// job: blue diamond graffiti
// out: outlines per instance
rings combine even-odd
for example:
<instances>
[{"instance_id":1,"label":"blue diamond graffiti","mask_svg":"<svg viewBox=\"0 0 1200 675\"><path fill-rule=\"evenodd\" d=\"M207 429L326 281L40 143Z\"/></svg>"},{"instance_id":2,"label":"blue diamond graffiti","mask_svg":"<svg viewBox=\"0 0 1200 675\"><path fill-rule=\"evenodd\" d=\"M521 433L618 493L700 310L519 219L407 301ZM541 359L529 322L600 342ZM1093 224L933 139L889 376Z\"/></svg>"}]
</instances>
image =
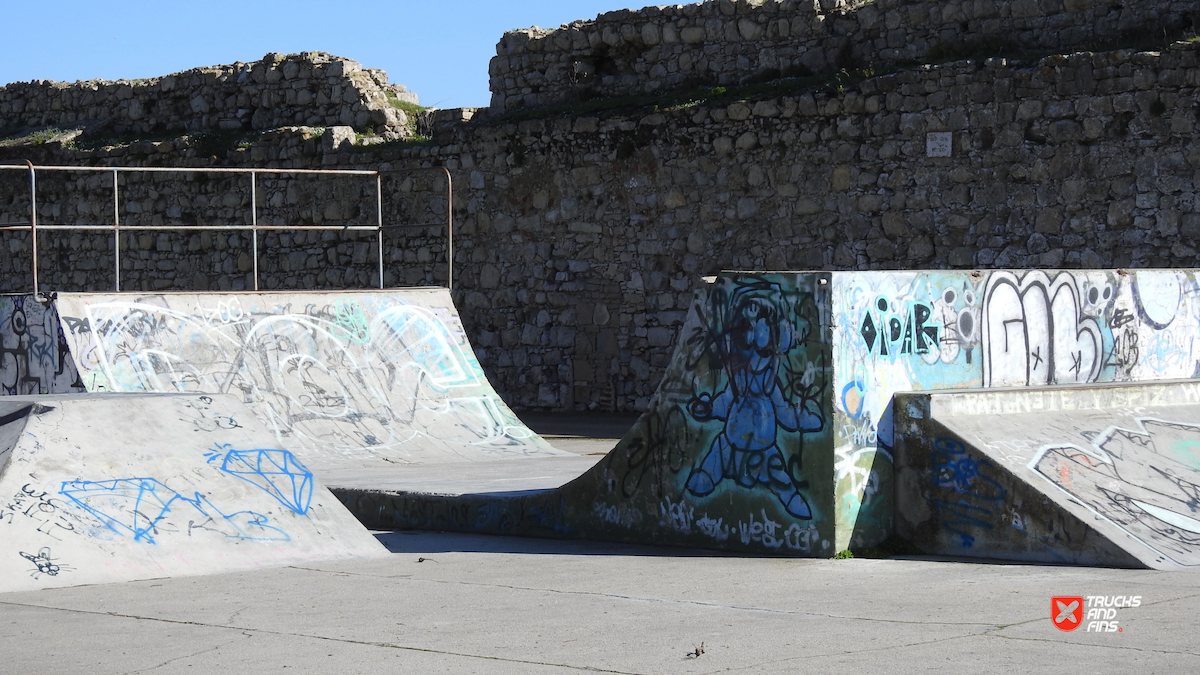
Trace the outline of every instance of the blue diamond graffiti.
<instances>
[{"instance_id":1,"label":"blue diamond graffiti","mask_svg":"<svg viewBox=\"0 0 1200 675\"><path fill-rule=\"evenodd\" d=\"M313 475L290 451L274 449L234 450L227 443L216 447L209 457L209 463L215 463L220 459L220 469L261 489L298 515L306 515L311 502L313 491Z\"/></svg>"},{"instance_id":2,"label":"blue diamond graffiti","mask_svg":"<svg viewBox=\"0 0 1200 675\"><path fill-rule=\"evenodd\" d=\"M93 516L115 534L133 537L135 541L154 544L161 533L183 531L189 534L196 529L214 530L230 538L264 541L287 541L291 539L285 531L271 525L267 516L251 511L224 514L203 495L197 492L192 498L185 497L154 478L129 478L97 481L63 481L60 493Z\"/></svg>"}]
</instances>

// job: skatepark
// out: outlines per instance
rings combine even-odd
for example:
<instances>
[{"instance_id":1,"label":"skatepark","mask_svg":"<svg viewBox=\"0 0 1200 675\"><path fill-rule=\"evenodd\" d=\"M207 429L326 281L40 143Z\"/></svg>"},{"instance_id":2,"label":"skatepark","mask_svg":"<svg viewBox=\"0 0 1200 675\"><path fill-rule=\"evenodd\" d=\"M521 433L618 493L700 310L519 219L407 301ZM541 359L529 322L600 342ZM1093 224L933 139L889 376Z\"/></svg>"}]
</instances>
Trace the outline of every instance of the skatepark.
<instances>
[{"instance_id":1,"label":"skatepark","mask_svg":"<svg viewBox=\"0 0 1200 675\"><path fill-rule=\"evenodd\" d=\"M4 604L15 613L14 637L42 622L103 614L114 626L135 620L140 638L178 644L180 624L221 658L248 658L220 635L267 636L272 663L309 662L314 647L375 669L395 658L433 668L598 669L616 672L696 672L692 666L790 671L799 659L869 668L889 649L922 651L946 641L985 653L1013 640L1031 641L995 672L1046 657L1045 593L1145 596L1147 606L1123 611L1122 649L1171 664L1188 648L1145 636L1187 605L1196 558L1196 383L1188 379L1198 300L1192 270L1032 272L732 273L701 281L654 404L626 432L576 416L548 442L507 408L475 361L449 293L435 289L301 293L55 294L4 297L4 456ZM476 592L501 595L487 601L526 603L547 636L576 621L586 653L523 638L516 654L426 628L402 640L295 625L288 607L308 596L318 613L345 612L342 583L387 579L421 587L401 603L365 584L350 604L381 615L460 623ZM725 614L777 621L843 625L821 649L803 639L748 651L754 634L720 631L710 622ZM189 597L259 598L257 619L224 621L210 602L166 601L158 614L104 603L170 587ZM630 637L600 619L577 619L580 599L638 622L668 612ZM1113 347L1129 333L1140 343L1175 346L1124 368ZM832 559L846 548L865 554L900 537L909 548L891 559ZM848 586L884 601L875 613L846 610L873 603L844 600ZM200 658L190 647L160 662L171 673ZM866 624L881 653L850 638ZM447 586L469 594L433 609ZM909 631L916 624L933 632L918 640Z\"/></svg>"},{"instance_id":2,"label":"skatepark","mask_svg":"<svg viewBox=\"0 0 1200 675\"><path fill-rule=\"evenodd\" d=\"M9 394L63 394L47 403L16 397L5 477L27 502L37 495L76 517L76 532L156 546L159 516L139 509L142 496L156 496L165 515L184 502L206 515L215 510L187 497L221 487L165 487L184 472L185 459L152 459L163 442L146 423L118 423L121 445L89 450L96 421L54 443L75 448L77 467L28 445L43 434L39 404L72 419L120 419L120 410L88 414L83 408L124 396L144 416L184 420L159 394L185 395L197 430L258 435L254 439L201 438L190 456L204 468L244 464L339 501L366 527L683 546L720 551L827 558L847 549L876 547L897 534L927 553L1033 562L1167 568L1194 566L1199 522L1189 500L1200 480L1191 442L1197 396L1188 356L1197 334L1193 272L1187 270L1034 272L737 273L702 281L653 404L604 456L559 451L523 424L491 388L468 343L449 292L433 289L317 293L169 294L62 294L8 297L5 323ZM922 403L893 397L904 391L976 390L969 419L979 420L968 434L940 420L940 393ZM1170 345L1128 368L1119 362L1120 343ZM149 465L114 468L115 447L144 448ZM132 500L125 522L89 501L114 499ZM9 520L48 535L19 503L9 507ZM54 548L30 539L18 553ZM74 574L63 572L44 582L69 583ZM1114 330L1112 316L1139 317ZM304 516L294 496L282 503ZM84 423L55 421L56 430ZM1000 454L987 443L1003 438Z\"/></svg>"},{"instance_id":3,"label":"skatepark","mask_svg":"<svg viewBox=\"0 0 1200 675\"><path fill-rule=\"evenodd\" d=\"M1002 18L977 3L866 3L854 7L723 1L611 13L591 22L505 33L490 68L493 109L422 110L412 93L350 59L312 51L128 82L18 83L0 89L0 268L0 595L1 672L810 672L1193 672L1200 559L1200 270L1196 269L1196 48L1192 7L1170 0L1136 6L1002 4ZM948 58L999 27L1028 43L1029 53ZM1163 18L1153 45L1117 42Z\"/></svg>"}]
</instances>

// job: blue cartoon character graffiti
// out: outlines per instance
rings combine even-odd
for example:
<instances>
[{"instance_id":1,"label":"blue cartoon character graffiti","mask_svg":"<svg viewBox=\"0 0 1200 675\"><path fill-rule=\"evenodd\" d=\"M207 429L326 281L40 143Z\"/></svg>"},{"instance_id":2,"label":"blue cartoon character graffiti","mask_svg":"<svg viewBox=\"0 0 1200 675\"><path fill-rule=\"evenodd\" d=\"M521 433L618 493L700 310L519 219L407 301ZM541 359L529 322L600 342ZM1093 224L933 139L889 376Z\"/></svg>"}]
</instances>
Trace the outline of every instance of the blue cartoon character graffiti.
<instances>
[{"instance_id":1,"label":"blue cartoon character graffiti","mask_svg":"<svg viewBox=\"0 0 1200 675\"><path fill-rule=\"evenodd\" d=\"M723 330L711 337L711 353L723 366L725 384L717 393L700 393L689 402L688 411L697 422L722 421L724 426L685 483L688 492L701 497L711 494L726 478L745 488L764 486L773 492L791 515L805 520L812 517L810 506L800 490L808 486L794 477L791 464L780 449L777 436L780 430L799 433L820 431L825 425L819 397L821 386L790 370L787 355L807 339L808 329L798 333L798 324L807 323L794 317L794 308L787 306L777 284L762 281L737 287L725 297Z\"/></svg>"}]
</instances>

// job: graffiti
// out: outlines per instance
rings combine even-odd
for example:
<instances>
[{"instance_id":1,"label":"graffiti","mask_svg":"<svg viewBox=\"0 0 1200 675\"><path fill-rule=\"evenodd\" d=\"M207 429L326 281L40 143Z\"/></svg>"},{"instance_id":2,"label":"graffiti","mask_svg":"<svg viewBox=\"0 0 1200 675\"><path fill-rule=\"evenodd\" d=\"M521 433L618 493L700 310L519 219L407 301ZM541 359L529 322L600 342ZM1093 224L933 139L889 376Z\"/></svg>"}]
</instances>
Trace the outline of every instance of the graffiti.
<instances>
[{"instance_id":1,"label":"graffiti","mask_svg":"<svg viewBox=\"0 0 1200 675\"><path fill-rule=\"evenodd\" d=\"M1136 419L1136 428L1110 427L1098 433L1089 433L1090 441L1087 445L1053 445L1042 448L1029 464L1031 468L1098 516L1116 525L1161 554L1183 565L1200 565L1200 426L1193 423L1142 417Z\"/></svg>"},{"instance_id":2,"label":"graffiti","mask_svg":"<svg viewBox=\"0 0 1200 675\"><path fill-rule=\"evenodd\" d=\"M663 518L667 521L667 525L675 530L685 532L690 531L693 523L695 509L686 502L674 503L668 497L660 506L660 512Z\"/></svg>"},{"instance_id":3,"label":"graffiti","mask_svg":"<svg viewBox=\"0 0 1200 675\"><path fill-rule=\"evenodd\" d=\"M359 303L349 300L339 300L334 307L333 325L331 331L335 337L357 344L364 344L370 341L370 330L365 312Z\"/></svg>"},{"instance_id":4,"label":"graffiti","mask_svg":"<svg viewBox=\"0 0 1200 675\"><path fill-rule=\"evenodd\" d=\"M625 527L630 527L639 520L638 515L631 509L623 509L616 505L607 505L600 503L593 504L593 515L604 522Z\"/></svg>"},{"instance_id":5,"label":"graffiti","mask_svg":"<svg viewBox=\"0 0 1200 675\"><path fill-rule=\"evenodd\" d=\"M186 532L190 534L193 529L213 530L231 538L265 541L287 541L291 538L280 529L268 524L269 518L259 513L244 511L226 515L209 502L207 498L198 492L191 498L185 497L154 478L131 478L97 481L63 481L60 493L117 535L131 535L135 541L156 545L155 537L165 532L175 533L182 530L175 518L170 518L173 509L189 515Z\"/></svg>"},{"instance_id":6,"label":"graffiti","mask_svg":"<svg viewBox=\"0 0 1200 675\"><path fill-rule=\"evenodd\" d=\"M777 549L783 546L785 542L783 538L776 536L781 527L780 523L771 520L763 510L761 514L761 520L756 521L752 513L748 522L739 522L738 526L739 535L743 545L753 542L759 542L769 549Z\"/></svg>"},{"instance_id":7,"label":"graffiti","mask_svg":"<svg viewBox=\"0 0 1200 675\"><path fill-rule=\"evenodd\" d=\"M1157 330L1167 329L1178 316L1180 307L1184 299L1184 292L1176 273L1166 271L1160 272L1140 271L1134 273L1134 282L1132 286L1132 294L1139 318L1145 323Z\"/></svg>"},{"instance_id":8,"label":"graffiti","mask_svg":"<svg viewBox=\"0 0 1200 675\"><path fill-rule=\"evenodd\" d=\"M459 459L464 445L490 458L555 453L530 433L491 390L452 312L405 303L396 296L376 294L354 299L326 300L319 294L301 308L259 296L218 302L198 296L145 298L134 302L113 299L94 302L63 298L58 303L81 317L65 317L89 390L237 393L274 432L280 444L340 455L380 457L400 464L432 457ZM237 421L197 407L197 428L225 427Z\"/></svg>"},{"instance_id":9,"label":"graffiti","mask_svg":"<svg viewBox=\"0 0 1200 675\"><path fill-rule=\"evenodd\" d=\"M970 282L964 281L961 286L953 285L944 288L935 298L932 304L934 316L943 326L942 337L939 344L941 361L946 364L955 361L961 352L965 364L971 364L979 344L980 306L978 306L976 293Z\"/></svg>"},{"instance_id":10,"label":"graffiti","mask_svg":"<svg viewBox=\"0 0 1200 675\"><path fill-rule=\"evenodd\" d=\"M0 557L0 591L209 573L307 561L382 553L379 543L339 506L296 456L273 445L273 435L230 395L60 395L44 399L42 404L0 398L0 408L14 411L0 418L0 448L9 448L0 468L0 539L8 548Z\"/></svg>"},{"instance_id":11,"label":"graffiti","mask_svg":"<svg viewBox=\"0 0 1200 675\"><path fill-rule=\"evenodd\" d=\"M714 519L706 514L695 521L696 528L705 536L717 542L724 542L730 537L730 528L724 524L724 518L718 518Z\"/></svg>"},{"instance_id":12,"label":"graffiti","mask_svg":"<svg viewBox=\"0 0 1200 675\"><path fill-rule=\"evenodd\" d=\"M1018 278L1010 272L995 272L989 278L984 300L984 337L983 386L1064 384L1095 381L1099 375L1103 360L1103 340L1100 326L1094 318L1081 316L1081 299L1076 281L1070 273L1059 273L1052 279L1042 271L1031 271Z\"/></svg>"},{"instance_id":13,"label":"graffiti","mask_svg":"<svg viewBox=\"0 0 1200 675\"><path fill-rule=\"evenodd\" d=\"M1105 365L1114 369L1118 377L1129 378L1134 368L1140 362L1139 336L1136 330L1127 329L1119 333L1113 333L1113 346L1106 361Z\"/></svg>"},{"instance_id":14,"label":"graffiti","mask_svg":"<svg viewBox=\"0 0 1200 675\"><path fill-rule=\"evenodd\" d=\"M187 417L183 419L192 423L197 432L211 432L219 430L228 430L242 427L231 413L213 410L213 398L209 396L199 396L196 400L186 403Z\"/></svg>"},{"instance_id":15,"label":"graffiti","mask_svg":"<svg viewBox=\"0 0 1200 675\"><path fill-rule=\"evenodd\" d=\"M209 464L219 462L221 470L261 489L281 504L299 515L305 515L311 503L314 486L313 474L289 451L274 449L236 450L226 443L215 447L208 455Z\"/></svg>"},{"instance_id":16,"label":"graffiti","mask_svg":"<svg viewBox=\"0 0 1200 675\"><path fill-rule=\"evenodd\" d=\"M926 303L912 302L904 303L902 311L894 312L895 308L884 295L875 300L876 311L866 311L859 331L870 352L876 353L880 356L925 354L937 348L942 325L931 320L933 308Z\"/></svg>"},{"instance_id":17,"label":"graffiti","mask_svg":"<svg viewBox=\"0 0 1200 675\"><path fill-rule=\"evenodd\" d=\"M738 520L731 525L726 524L723 517L714 519L707 513L697 518L695 514L695 508L686 502L674 502L668 499L659 504L663 525L677 532L686 533L696 532L706 538L718 543L727 541L733 535L744 545L759 544L769 550L778 550L785 547L790 550L800 552L812 552L814 543L820 538L817 528L810 524L803 526L798 523L791 523L787 528L767 515L766 511L761 509L757 518L751 513L746 520ZM615 524L624 524L629 519L609 519Z\"/></svg>"},{"instance_id":18,"label":"graffiti","mask_svg":"<svg viewBox=\"0 0 1200 675\"><path fill-rule=\"evenodd\" d=\"M936 498L932 501L939 514L944 529L958 536L962 547L972 547L976 538L970 531L976 528L986 530L993 529L996 516L1007 498L1007 490L989 474L995 472L995 466L985 458L975 458L958 439L948 438L935 438L931 458L931 484L943 494L954 493L958 498Z\"/></svg>"},{"instance_id":19,"label":"graffiti","mask_svg":"<svg viewBox=\"0 0 1200 675\"><path fill-rule=\"evenodd\" d=\"M876 458L876 452L882 453L890 465L892 458L890 452L867 447L851 450L849 446L839 446L835 451L835 482L838 488L840 511L843 515L853 518L862 508L870 506L880 491L881 483L879 474L870 467Z\"/></svg>"},{"instance_id":20,"label":"graffiti","mask_svg":"<svg viewBox=\"0 0 1200 675\"><path fill-rule=\"evenodd\" d=\"M743 545L758 542L768 549L777 550L785 546L791 550L806 553L813 553L813 544L820 538L817 530L813 525L803 526L797 523L791 523L785 530L780 523L771 520L763 510L758 520L752 515L745 521L738 521L737 532Z\"/></svg>"},{"instance_id":21,"label":"graffiti","mask_svg":"<svg viewBox=\"0 0 1200 675\"><path fill-rule=\"evenodd\" d=\"M835 396L832 421L836 467L847 468L847 457L860 457L852 466L864 467L876 460L869 452L876 449L881 468L890 464L891 426L885 420L892 395L900 391L1192 378L1200 372L1200 285L1194 271L1157 270L1119 271L998 271L984 272L881 272L833 274L832 284L832 367ZM869 485L856 470L851 476L836 472L838 517L857 532L872 519L887 523L887 498L875 498L873 507L857 503ZM957 507L953 517L972 527L985 516L976 508ZM879 490L889 490L885 468ZM938 341L934 344L931 327L937 327ZM922 346L919 336L924 331L929 337ZM992 510L985 501L973 505Z\"/></svg>"},{"instance_id":22,"label":"graffiti","mask_svg":"<svg viewBox=\"0 0 1200 675\"><path fill-rule=\"evenodd\" d=\"M1118 329L1134 321L1134 315L1122 309L1118 308L1113 313L1109 321L1110 328Z\"/></svg>"},{"instance_id":23,"label":"graffiti","mask_svg":"<svg viewBox=\"0 0 1200 675\"><path fill-rule=\"evenodd\" d=\"M717 350L724 373L724 386L714 392L702 391L688 403L688 412L696 422L722 422L721 429L706 453L688 477L685 488L699 498L711 494L725 478L747 489L762 485L774 493L789 514L802 519L812 518L812 509L800 490L808 485L795 477L791 465L799 456L785 457L777 443L780 431L804 434L822 430L826 424L819 397L823 386L812 378L812 368L802 373L792 372L785 357L806 342L813 327L797 316L796 308L782 302L779 285L763 281L737 284L714 310L710 347Z\"/></svg>"},{"instance_id":24,"label":"graffiti","mask_svg":"<svg viewBox=\"0 0 1200 675\"><path fill-rule=\"evenodd\" d=\"M36 531L61 542L60 534L78 534L78 520L64 508L65 504L43 491L26 484L5 503L0 506L0 523L13 524L18 516L30 519L37 523Z\"/></svg>"},{"instance_id":25,"label":"graffiti","mask_svg":"<svg viewBox=\"0 0 1200 675\"><path fill-rule=\"evenodd\" d=\"M620 484L621 491L627 498L637 492L648 474L651 479L649 485L653 495L657 497L668 493L670 477L681 470L688 450L693 441L694 434L688 429L687 421L682 410L672 405L665 413L659 412L648 415L644 424L638 426L618 451L625 453L625 467Z\"/></svg>"},{"instance_id":26,"label":"graffiti","mask_svg":"<svg viewBox=\"0 0 1200 675\"><path fill-rule=\"evenodd\" d=\"M835 276L834 312L837 326L833 342L838 414L855 421L853 427L838 419L839 440L852 440L855 446L872 445L864 420L875 423L894 391L1191 377L1197 370L1196 340L1200 338L1200 289L1191 272L1144 270L1126 274L1098 271L1049 273L1035 270L1026 272L999 271L988 273L919 272L869 273ZM889 359L882 359L879 334L861 330L866 323L876 327L889 322L888 336L899 335L901 348L911 328L914 348L910 354L887 345ZM927 353L915 349L920 305L929 306L930 315L923 325L940 325L939 344L926 343ZM880 306L894 310L886 320L878 317Z\"/></svg>"},{"instance_id":27,"label":"graffiti","mask_svg":"<svg viewBox=\"0 0 1200 675\"><path fill-rule=\"evenodd\" d=\"M32 554L24 552L19 552L19 555L34 564L35 568L30 572L30 576L36 579L41 575L56 576L64 571L71 571L71 567L55 561L49 547L42 547L36 554Z\"/></svg>"},{"instance_id":28,"label":"graffiti","mask_svg":"<svg viewBox=\"0 0 1200 675\"><path fill-rule=\"evenodd\" d=\"M1185 338L1177 336L1170 332L1163 331L1155 333L1151 339L1141 362L1158 373L1164 373L1175 370L1191 361L1193 357L1190 352L1190 342Z\"/></svg>"},{"instance_id":29,"label":"graffiti","mask_svg":"<svg viewBox=\"0 0 1200 675\"><path fill-rule=\"evenodd\" d=\"M81 392L83 387L79 374L70 356L69 347L59 326L57 315L50 302L41 302L33 296L0 296L0 394L21 395Z\"/></svg>"}]
</instances>

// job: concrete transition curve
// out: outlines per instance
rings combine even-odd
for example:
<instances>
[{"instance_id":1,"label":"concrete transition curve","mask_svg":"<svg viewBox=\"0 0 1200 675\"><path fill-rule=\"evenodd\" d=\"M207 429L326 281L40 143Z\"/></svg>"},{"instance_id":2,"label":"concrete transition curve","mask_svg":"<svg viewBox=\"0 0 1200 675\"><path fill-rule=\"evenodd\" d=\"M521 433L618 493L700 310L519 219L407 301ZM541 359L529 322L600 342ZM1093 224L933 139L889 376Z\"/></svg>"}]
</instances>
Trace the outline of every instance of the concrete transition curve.
<instances>
[{"instance_id":1,"label":"concrete transition curve","mask_svg":"<svg viewBox=\"0 0 1200 675\"><path fill-rule=\"evenodd\" d=\"M98 395L20 396L0 398L0 592L240 570L326 560L383 555L387 552L293 453L276 445L275 439L236 397L225 395Z\"/></svg>"},{"instance_id":2,"label":"concrete transition curve","mask_svg":"<svg viewBox=\"0 0 1200 675\"><path fill-rule=\"evenodd\" d=\"M280 294L109 296L62 294L44 314L37 341L29 329L16 338L17 311L4 327L3 385L16 394L40 385L102 391L217 391L238 394L274 432L278 444L295 452L365 524L383 528L419 528L656 543L797 556L828 556L849 546L873 546L895 532L893 397L896 392L1156 381L1195 377L1200 363L1200 279L1196 270L997 270L991 271L724 273L697 290L669 367L649 408L614 450L595 465L556 451L526 429L492 391L473 356L446 291ZM1128 555L1094 558L1110 564L1151 564L1123 547ZM494 480L534 473L574 480Z\"/></svg>"},{"instance_id":3,"label":"concrete transition curve","mask_svg":"<svg viewBox=\"0 0 1200 675\"><path fill-rule=\"evenodd\" d=\"M377 479L395 468L536 457L573 456L554 449L524 426L493 391L472 352L447 290L412 289L400 292L194 294L133 295L60 294L54 302L83 387L92 392L218 392L239 395L275 435L278 443L300 454L328 483L353 483L365 473Z\"/></svg>"}]
</instances>

